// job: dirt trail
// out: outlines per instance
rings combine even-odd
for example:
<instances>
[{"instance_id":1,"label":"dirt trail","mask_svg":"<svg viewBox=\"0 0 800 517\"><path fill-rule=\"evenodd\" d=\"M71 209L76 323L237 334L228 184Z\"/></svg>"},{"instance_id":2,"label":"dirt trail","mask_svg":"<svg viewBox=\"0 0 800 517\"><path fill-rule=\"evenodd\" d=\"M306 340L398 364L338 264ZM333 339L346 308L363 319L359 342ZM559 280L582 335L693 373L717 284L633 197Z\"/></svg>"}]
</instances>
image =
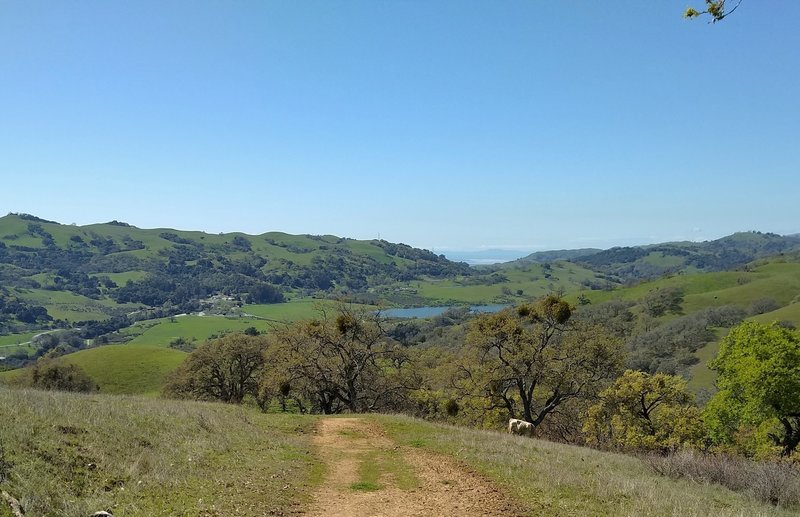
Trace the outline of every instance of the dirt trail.
<instances>
[{"instance_id":1,"label":"dirt trail","mask_svg":"<svg viewBox=\"0 0 800 517\"><path fill-rule=\"evenodd\" d=\"M461 467L447 457L436 455L414 448L398 446L386 436L377 424L362 418L330 418L321 421L315 443L327 468L327 478L315 495L309 514L315 516L425 516L448 515L521 515L519 508L507 498L488 480ZM353 487L360 479L360 469L364 469L364 462L381 454L394 460L388 470L379 474L378 489L362 490ZM415 480L410 484L401 482L396 466L402 463L406 477Z\"/></svg>"}]
</instances>

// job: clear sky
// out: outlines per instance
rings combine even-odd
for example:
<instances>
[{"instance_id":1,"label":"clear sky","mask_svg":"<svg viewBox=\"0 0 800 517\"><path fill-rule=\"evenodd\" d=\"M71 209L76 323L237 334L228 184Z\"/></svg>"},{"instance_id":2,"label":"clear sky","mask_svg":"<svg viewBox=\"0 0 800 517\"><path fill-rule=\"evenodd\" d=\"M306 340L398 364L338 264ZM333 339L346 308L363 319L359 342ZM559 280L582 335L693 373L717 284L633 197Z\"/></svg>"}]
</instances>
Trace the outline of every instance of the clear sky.
<instances>
[{"instance_id":1,"label":"clear sky","mask_svg":"<svg viewBox=\"0 0 800 517\"><path fill-rule=\"evenodd\" d=\"M211 1L0 1L0 212L25 212L66 223L84 224L118 219L138 226L260 233L273 230L391 240L439 250L491 247L548 248L602 247L680 239L707 240L740 230L800 233L800 2L744 0L738 11L719 24L681 18L683 9L702 0L605 2L425 0Z\"/></svg>"}]
</instances>

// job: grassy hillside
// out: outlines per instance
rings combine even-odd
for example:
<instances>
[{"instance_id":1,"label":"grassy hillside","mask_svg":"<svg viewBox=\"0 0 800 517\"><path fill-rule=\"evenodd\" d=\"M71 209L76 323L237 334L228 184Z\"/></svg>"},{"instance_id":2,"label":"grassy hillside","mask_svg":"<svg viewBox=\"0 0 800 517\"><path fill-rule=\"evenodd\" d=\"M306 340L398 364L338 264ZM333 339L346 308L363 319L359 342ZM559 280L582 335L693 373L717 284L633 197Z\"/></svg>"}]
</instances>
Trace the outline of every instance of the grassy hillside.
<instances>
[{"instance_id":1,"label":"grassy hillside","mask_svg":"<svg viewBox=\"0 0 800 517\"><path fill-rule=\"evenodd\" d=\"M780 509L761 503L717 485L700 484L684 480L672 480L655 474L639 459L629 456L503 434L433 424L415 419L396 417L378 417L390 436L402 445L421 448L454 457L479 472L483 473L509 492L530 509L532 515L564 516L587 515L713 516L761 516L796 515L795 511Z\"/></svg>"},{"instance_id":2,"label":"grassy hillside","mask_svg":"<svg viewBox=\"0 0 800 517\"><path fill-rule=\"evenodd\" d=\"M111 345L84 350L64 356L58 360L81 366L97 383L101 393L120 394L142 394L157 395L161 391L166 375L177 368L186 356L185 352L168 348L139 345Z\"/></svg>"},{"instance_id":3,"label":"grassy hillside","mask_svg":"<svg viewBox=\"0 0 800 517\"><path fill-rule=\"evenodd\" d=\"M268 331L268 322L251 318L229 318L213 316L202 316L188 315L180 317L154 320L134 325L126 330L130 333L135 333L143 329L142 333L133 338L126 346L143 345L166 347L175 339L180 338L199 344L206 340L213 335L219 335L231 332L241 332L250 327L254 327L260 331Z\"/></svg>"},{"instance_id":4,"label":"grassy hillside","mask_svg":"<svg viewBox=\"0 0 800 517\"><path fill-rule=\"evenodd\" d=\"M30 342L30 341L35 335L39 334L38 330L37 332L31 332L15 334L6 335L0 336L0 347L8 347L21 344Z\"/></svg>"},{"instance_id":5,"label":"grassy hillside","mask_svg":"<svg viewBox=\"0 0 800 517\"><path fill-rule=\"evenodd\" d=\"M186 357L186 352L158 346L136 345L108 345L79 351L59 357L57 361L78 365L98 384L100 393L117 394L142 394L155 397L160 394L167 374L175 370ZM0 385L12 382L22 371L22 369L0 372Z\"/></svg>"},{"instance_id":6,"label":"grassy hillside","mask_svg":"<svg viewBox=\"0 0 800 517\"><path fill-rule=\"evenodd\" d=\"M634 247L617 247L575 258L571 260L597 271L618 277L622 280L656 278L667 273L690 272L709 272L731 270L757 259L800 250L800 239L797 235L787 236L757 232L739 232L713 241L697 242L676 242Z\"/></svg>"},{"instance_id":7,"label":"grassy hillside","mask_svg":"<svg viewBox=\"0 0 800 517\"><path fill-rule=\"evenodd\" d=\"M523 267L505 269L472 277L458 277L451 279L427 279L397 284L393 288L401 290L412 290L415 295L433 305L467 304L517 303L542 296L551 292L558 291L572 293L585 289L585 284L603 282L598 274L579 265L563 261L550 264L529 264Z\"/></svg>"},{"instance_id":8,"label":"grassy hillside","mask_svg":"<svg viewBox=\"0 0 800 517\"><path fill-rule=\"evenodd\" d=\"M235 406L100 395L90 396L4 389L0 387L0 414L4 415L0 432L0 487L21 501L27 515L83 517L103 509L117 516L166 515L263 515L288 513L308 500L309 486L320 475L308 439L315 418L286 415L267 415ZM0 516L8 509L2 501Z\"/></svg>"},{"instance_id":9,"label":"grassy hillside","mask_svg":"<svg viewBox=\"0 0 800 517\"><path fill-rule=\"evenodd\" d=\"M666 287L675 287L681 289L685 296L684 311L688 313L707 307L734 304L745 306L760 298L769 297L773 298L781 305L789 304L800 295L800 262L788 262L777 260L754 265L746 271L736 271L674 275L656 280L641 283L635 286L604 291L583 291L582 294L594 304L614 299L635 301L643 297L650 291ZM577 294L573 294L570 298L577 299Z\"/></svg>"},{"instance_id":10,"label":"grassy hillside","mask_svg":"<svg viewBox=\"0 0 800 517\"><path fill-rule=\"evenodd\" d=\"M108 298L93 299L67 291L62 291L39 289L22 289L13 290L16 295L32 304L44 306L47 310L48 314L55 319L61 319L71 322L78 322L92 320L104 320L115 314L138 310L142 305L134 304L119 304Z\"/></svg>"},{"instance_id":11,"label":"grassy hillside","mask_svg":"<svg viewBox=\"0 0 800 517\"><path fill-rule=\"evenodd\" d=\"M285 291L329 291L338 289L364 291L367 286L415 278L450 276L454 274L472 274L467 264L458 264L427 251L379 240L362 241L327 235L293 235L277 232L254 235L239 233L216 234L168 229L142 229L118 222L80 226L64 225L23 214L0 217L0 266L9 271L10 285L63 290L109 295L113 298L138 301L151 299L137 291L129 291L123 296L117 293L129 281L145 285L150 289L166 286L146 283L155 276L165 275L176 281L182 275L201 276L208 292L197 294L201 298L224 286L232 293L243 294L259 283L277 284ZM65 270L76 270L100 281L99 287L84 279L65 278L61 273ZM172 299L171 303L182 303L186 298L185 293L181 299Z\"/></svg>"},{"instance_id":12,"label":"grassy hillside","mask_svg":"<svg viewBox=\"0 0 800 517\"><path fill-rule=\"evenodd\" d=\"M718 339L710 343L696 352L699 363L691 368L690 375L689 386L696 392L703 389L713 389L716 373L708 368L708 363L715 358L719 350L720 341L727 333L727 329L718 331ZM800 303L796 302L780 308L776 310L748 318L748 320L766 324L777 322L788 323L800 328Z\"/></svg>"},{"instance_id":13,"label":"grassy hillside","mask_svg":"<svg viewBox=\"0 0 800 517\"><path fill-rule=\"evenodd\" d=\"M326 453L310 443L317 417L262 413L246 408L227 405L118 396L62 394L0 388L0 413L5 416L0 431L2 454L0 487L20 500L28 515L79 517L101 510L111 510L115 516L150 515L277 515L303 513L322 479L337 472L324 472L318 458ZM533 515L663 515L780 516L794 513L754 501L721 487L656 476L638 458L496 433L443 426L399 416L372 416L387 434L379 440L394 440L393 448L421 449L451 457L460 464L493 480L498 489L508 493Z\"/></svg>"}]
</instances>

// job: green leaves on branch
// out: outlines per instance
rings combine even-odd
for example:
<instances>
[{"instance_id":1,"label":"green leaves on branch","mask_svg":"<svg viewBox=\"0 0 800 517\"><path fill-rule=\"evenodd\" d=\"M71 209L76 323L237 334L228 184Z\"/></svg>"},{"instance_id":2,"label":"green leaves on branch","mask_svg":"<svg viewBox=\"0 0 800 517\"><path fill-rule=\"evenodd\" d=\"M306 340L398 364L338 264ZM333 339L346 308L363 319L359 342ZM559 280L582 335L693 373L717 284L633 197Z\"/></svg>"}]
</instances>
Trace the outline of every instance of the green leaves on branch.
<instances>
[{"instance_id":1,"label":"green leaves on branch","mask_svg":"<svg viewBox=\"0 0 800 517\"><path fill-rule=\"evenodd\" d=\"M687 389L686 381L680 377L659 373L652 375L638 371L628 370L609 387L600 394L600 401L589 409L584 428L589 444L631 450L674 450L680 447L700 445L704 432L699 410L694 404L694 397Z\"/></svg>"},{"instance_id":2,"label":"green leaves on branch","mask_svg":"<svg viewBox=\"0 0 800 517\"><path fill-rule=\"evenodd\" d=\"M550 295L532 304L528 304L494 314L482 315L476 318L471 327L461 362L461 386L464 391L485 400L484 411L503 410L507 417L523 419L537 427L566 403L594 394L620 371L623 360L622 343L600 327L577 323L571 319L572 307L557 296Z\"/></svg>"},{"instance_id":3,"label":"green leaves on branch","mask_svg":"<svg viewBox=\"0 0 800 517\"><path fill-rule=\"evenodd\" d=\"M710 366L719 373L717 384L719 390L706 407L705 418L711 438L716 442L751 456L767 456L778 452L783 456L792 455L800 442L800 332L778 326L747 322L733 329L722 342L717 357Z\"/></svg>"},{"instance_id":4,"label":"green leaves on branch","mask_svg":"<svg viewBox=\"0 0 800 517\"><path fill-rule=\"evenodd\" d=\"M715 23L721 20L736 10L742 2L739 0L731 9L726 9L726 0L705 0L706 6L705 10L699 12L697 9L690 7L685 11L683 16L686 18L697 18L708 13L712 18L712 23Z\"/></svg>"}]
</instances>

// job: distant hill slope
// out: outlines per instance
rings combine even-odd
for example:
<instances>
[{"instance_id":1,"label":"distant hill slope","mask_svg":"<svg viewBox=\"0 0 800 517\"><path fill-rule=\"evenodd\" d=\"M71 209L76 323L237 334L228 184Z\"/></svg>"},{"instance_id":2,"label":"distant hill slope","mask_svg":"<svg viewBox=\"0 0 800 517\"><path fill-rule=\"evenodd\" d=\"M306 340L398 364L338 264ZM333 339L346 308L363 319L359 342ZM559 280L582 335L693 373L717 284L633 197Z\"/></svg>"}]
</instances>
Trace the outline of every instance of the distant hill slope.
<instances>
[{"instance_id":1,"label":"distant hill slope","mask_svg":"<svg viewBox=\"0 0 800 517\"><path fill-rule=\"evenodd\" d=\"M716 272L734 269L757 259L785 253L800 251L800 235L783 236L771 233L753 232L740 232L716 240L701 242L675 242L633 247L615 247L605 250L565 250L537 253L499 266L505 269L523 267L533 262L550 262L556 260L566 260L608 276L609 280L620 282L631 280L653 279L668 274L684 272Z\"/></svg>"},{"instance_id":2,"label":"distant hill slope","mask_svg":"<svg viewBox=\"0 0 800 517\"><path fill-rule=\"evenodd\" d=\"M75 321L103 319L135 310L140 306L159 307L167 305L189 311L198 309L197 301L213 294L224 293L252 303L273 303L282 301L286 293L305 295L321 292L333 294L364 293L372 286L421 279L472 275L473 271L467 264L454 262L428 251L382 240L356 240L327 235L293 235L277 232L254 235L239 233L216 234L168 229L141 229L118 221L84 226L65 225L24 214L11 214L0 218L0 284L5 290L0 297L13 307L12 316L20 322L41 323L48 317L31 307L44 307L51 318Z\"/></svg>"},{"instance_id":3,"label":"distant hill slope","mask_svg":"<svg viewBox=\"0 0 800 517\"><path fill-rule=\"evenodd\" d=\"M536 252L516 260L505 263L499 266L503 268L524 267L531 264L536 264L549 263L562 260L569 260L581 257L591 256L593 254L602 252L604 250L593 248L579 248L581 249L555 250Z\"/></svg>"}]
</instances>

